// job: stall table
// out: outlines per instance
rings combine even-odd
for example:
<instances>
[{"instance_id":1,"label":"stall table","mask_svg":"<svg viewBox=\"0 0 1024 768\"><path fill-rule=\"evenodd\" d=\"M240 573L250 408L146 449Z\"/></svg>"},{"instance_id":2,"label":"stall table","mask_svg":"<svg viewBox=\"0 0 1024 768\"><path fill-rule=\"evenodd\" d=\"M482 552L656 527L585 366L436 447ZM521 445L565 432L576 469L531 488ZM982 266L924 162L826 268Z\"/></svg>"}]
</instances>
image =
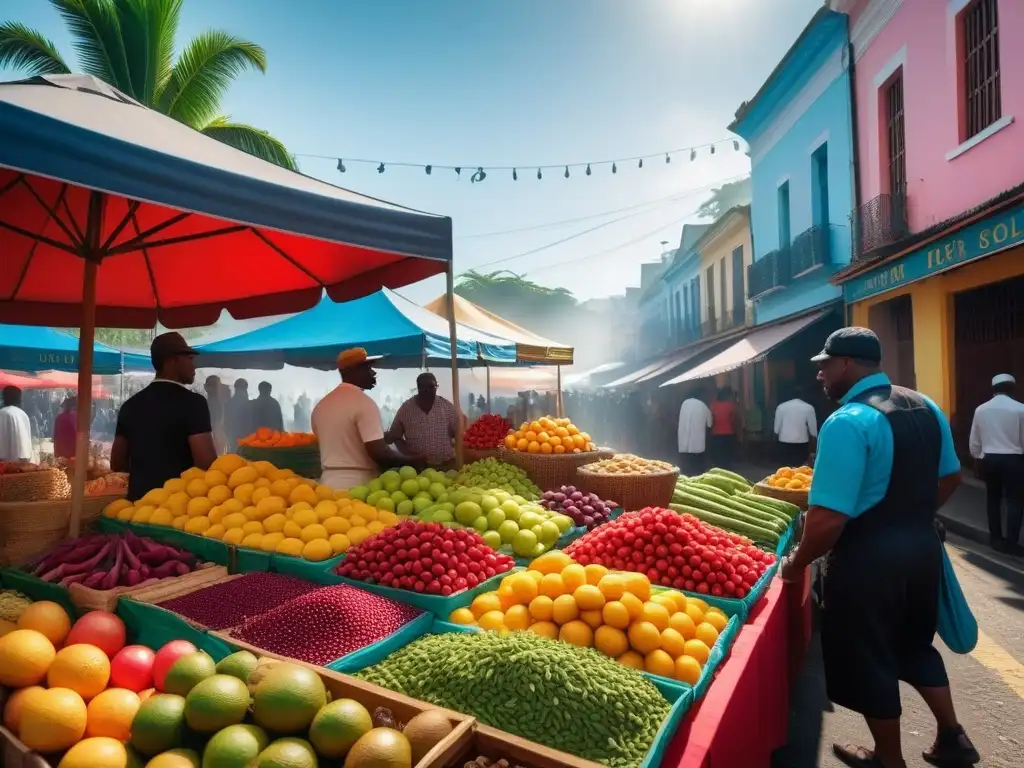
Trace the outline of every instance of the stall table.
<instances>
[{"instance_id":1,"label":"stall table","mask_svg":"<svg viewBox=\"0 0 1024 768\"><path fill-rule=\"evenodd\" d=\"M686 714L663 760L663 768L723 768L730 766L757 768L769 766L772 752L787 742L790 685L801 665L811 632L810 574L801 583L787 584L776 578L738 635L728 658L721 667L707 694Z\"/></svg>"}]
</instances>

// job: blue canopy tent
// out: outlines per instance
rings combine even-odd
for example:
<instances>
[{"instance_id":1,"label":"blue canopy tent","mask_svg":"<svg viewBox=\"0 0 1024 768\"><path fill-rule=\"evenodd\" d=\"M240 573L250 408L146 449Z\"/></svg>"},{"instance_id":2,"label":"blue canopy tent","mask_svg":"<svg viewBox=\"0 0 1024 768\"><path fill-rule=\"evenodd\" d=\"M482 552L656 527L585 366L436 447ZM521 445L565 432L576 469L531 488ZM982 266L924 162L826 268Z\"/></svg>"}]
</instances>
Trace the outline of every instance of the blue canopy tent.
<instances>
[{"instance_id":1,"label":"blue canopy tent","mask_svg":"<svg viewBox=\"0 0 1024 768\"><path fill-rule=\"evenodd\" d=\"M378 364L384 367L419 367L429 362L446 362L452 359L447 320L388 289L340 305L325 298L313 308L270 325L229 338L196 346L201 366L215 368L275 369L288 365L329 370L335 368L338 352L349 347L364 347L369 354L387 356ZM456 358L460 367L516 363L516 343L461 324L456 324Z\"/></svg>"},{"instance_id":2,"label":"blue canopy tent","mask_svg":"<svg viewBox=\"0 0 1024 768\"><path fill-rule=\"evenodd\" d=\"M39 326L0 325L0 369L33 372L52 370L74 372L79 369L79 338L51 328ZM100 375L113 375L128 371L152 371L150 356L131 352L124 352L97 342L93 346L92 373Z\"/></svg>"}]
</instances>

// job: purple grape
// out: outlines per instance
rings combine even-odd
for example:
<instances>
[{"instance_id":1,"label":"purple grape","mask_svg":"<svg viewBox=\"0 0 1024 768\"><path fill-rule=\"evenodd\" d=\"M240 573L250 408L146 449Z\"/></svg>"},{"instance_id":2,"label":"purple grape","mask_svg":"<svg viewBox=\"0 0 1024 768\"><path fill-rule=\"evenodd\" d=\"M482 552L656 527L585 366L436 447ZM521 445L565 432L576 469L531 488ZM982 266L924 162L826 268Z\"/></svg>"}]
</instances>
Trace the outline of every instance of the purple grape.
<instances>
[{"instance_id":1,"label":"purple grape","mask_svg":"<svg viewBox=\"0 0 1024 768\"><path fill-rule=\"evenodd\" d=\"M560 504L565 502L567 498L565 492L556 492L552 494L552 499Z\"/></svg>"},{"instance_id":2,"label":"purple grape","mask_svg":"<svg viewBox=\"0 0 1024 768\"><path fill-rule=\"evenodd\" d=\"M583 495L580 491L575 491L570 495L570 499L575 502L579 502L583 500Z\"/></svg>"},{"instance_id":3,"label":"purple grape","mask_svg":"<svg viewBox=\"0 0 1024 768\"><path fill-rule=\"evenodd\" d=\"M586 515L592 515L595 511L594 507L590 505L585 505L581 507L581 511Z\"/></svg>"},{"instance_id":4,"label":"purple grape","mask_svg":"<svg viewBox=\"0 0 1024 768\"><path fill-rule=\"evenodd\" d=\"M578 489L574 486L562 486L561 490L563 493L570 494L575 493Z\"/></svg>"},{"instance_id":5,"label":"purple grape","mask_svg":"<svg viewBox=\"0 0 1024 768\"><path fill-rule=\"evenodd\" d=\"M589 515L587 515L582 518L582 524L586 526L590 529L594 527L595 523L594 518Z\"/></svg>"},{"instance_id":6,"label":"purple grape","mask_svg":"<svg viewBox=\"0 0 1024 768\"><path fill-rule=\"evenodd\" d=\"M555 493L552 491L545 491L542 498L546 501L550 501L555 499Z\"/></svg>"}]
</instances>

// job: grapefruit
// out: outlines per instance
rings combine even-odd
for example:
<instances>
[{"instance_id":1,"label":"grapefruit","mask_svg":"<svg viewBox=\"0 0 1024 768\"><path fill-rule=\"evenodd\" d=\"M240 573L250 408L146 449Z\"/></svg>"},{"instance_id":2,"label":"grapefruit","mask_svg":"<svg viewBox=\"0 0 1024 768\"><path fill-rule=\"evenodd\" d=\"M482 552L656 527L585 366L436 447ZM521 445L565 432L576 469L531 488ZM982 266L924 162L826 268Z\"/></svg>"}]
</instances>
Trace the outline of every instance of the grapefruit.
<instances>
[{"instance_id":1,"label":"grapefruit","mask_svg":"<svg viewBox=\"0 0 1024 768\"><path fill-rule=\"evenodd\" d=\"M212 733L228 726L240 723L245 717L250 701L250 697L247 684L235 677L224 674L216 674L197 683L187 694L185 706L185 718L189 727L200 733Z\"/></svg>"},{"instance_id":2,"label":"grapefruit","mask_svg":"<svg viewBox=\"0 0 1024 768\"><path fill-rule=\"evenodd\" d=\"M124 623L116 614L106 611L89 611L76 621L65 641L65 645L79 644L83 643L93 645L99 648L110 658L114 657L126 644L126 632Z\"/></svg>"},{"instance_id":3,"label":"grapefruit","mask_svg":"<svg viewBox=\"0 0 1024 768\"><path fill-rule=\"evenodd\" d=\"M25 687L39 684L45 679L46 674L56 655L55 647L46 636L36 630L19 629L0 637L0 684L13 688Z\"/></svg>"},{"instance_id":4,"label":"grapefruit","mask_svg":"<svg viewBox=\"0 0 1024 768\"><path fill-rule=\"evenodd\" d=\"M169 669L165 675L163 688L165 692L185 696L200 682L215 675L215 664L210 656L202 651L179 657Z\"/></svg>"},{"instance_id":5,"label":"grapefruit","mask_svg":"<svg viewBox=\"0 0 1024 768\"><path fill-rule=\"evenodd\" d=\"M237 724L230 726L216 733L208 742L203 752L202 768L233 768L250 765L268 745L269 740L266 733L258 726Z\"/></svg>"},{"instance_id":6,"label":"grapefruit","mask_svg":"<svg viewBox=\"0 0 1024 768\"><path fill-rule=\"evenodd\" d=\"M169 694L156 694L143 701L132 723L131 736L131 745L142 754L151 756L179 747L183 735L185 698Z\"/></svg>"},{"instance_id":7,"label":"grapefruit","mask_svg":"<svg viewBox=\"0 0 1024 768\"><path fill-rule=\"evenodd\" d=\"M326 691L322 679L312 669L292 664L282 664L273 667L255 688L253 713L256 723L274 732L283 734L300 732L307 729L320 709L326 704Z\"/></svg>"},{"instance_id":8,"label":"grapefruit","mask_svg":"<svg viewBox=\"0 0 1024 768\"><path fill-rule=\"evenodd\" d=\"M309 729L309 738L320 755L327 758L343 758L357 740L373 728L372 716L363 705L353 699L337 699L327 704L318 711Z\"/></svg>"},{"instance_id":9,"label":"grapefruit","mask_svg":"<svg viewBox=\"0 0 1024 768\"><path fill-rule=\"evenodd\" d=\"M78 693L70 689L56 687L34 694L23 701L19 731L20 740L31 749L44 754L58 752L68 749L81 740L85 732L87 721L86 704Z\"/></svg>"},{"instance_id":10,"label":"grapefruit","mask_svg":"<svg viewBox=\"0 0 1024 768\"><path fill-rule=\"evenodd\" d=\"M58 647L64 643L71 629L71 620L64 608L56 602L48 601L38 601L27 606L23 611L18 619L17 624L20 629L30 629L35 630L47 637L54 646Z\"/></svg>"},{"instance_id":11,"label":"grapefruit","mask_svg":"<svg viewBox=\"0 0 1024 768\"><path fill-rule=\"evenodd\" d=\"M103 737L93 737L84 739L72 747L64 756L58 764L58 768L129 768L129 755L123 743L115 738Z\"/></svg>"},{"instance_id":12,"label":"grapefruit","mask_svg":"<svg viewBox=\"0 0 1024 768\"><path fill-rule=\"evenodd\" d=\"M99 694L88 703L86 737L109 737L124 742L128 741L133 720L141 704L138 696L135 692L121 688L109 688Z\"/></svg>"},{"instance_id":13,"label":"grapefruit","mask_svg":"<svg viewBox=\"0 0 1024 768\"><path fill-rule=\"evenodd\" d=\"M150 649L141 645L131 645L123 648L112 658L111 663L110 685L138 692L152 686L152 670L155 659L155 653Z\"/></svg>"},{"instance_id":14,"label":"grapefruit","mask_svg":"<svg viewBox=\"0 0 1024 768\"><path fill-rule=\"evenodd\" d=\"M152 670L154 684L157 689L163 691L165 678L168 670L179 658L196 652L197 648L192 643L185 640L174 640L164 645L156 654Z\"/></svg>"},{"instance_id":15,"label":"grapefruit","mask_svg":"<svg viewBox=\"0 0 1024 768\"><path fill-rule=\"evenodd\" d=\"M50 688L71 688L87 701L105 690L109 681L110 671L110 662L102 650L96 646L85 644L68 645L56 653L54 660L47 671L47 683Z\"/></svg>"},{"instance_id":16,"label":"grapefruit","mask_svg":"<svg viewBox=\"0 0 1024 768\"><path fill-rule=\"evenodd\" d=\"M193 750L189 749L174 749L161 753L153 758L146 764L146 768L201 768L201 762L199 754Z\"/></svg>"},{"instance_id":17,"label":"grapefruit","mask_svg":"<svg viewBox=\"0 0 1024 768\"><path fill-rule=\"evenodd\" d=\"M349 752L345 762L345 768L409 768L413 765L410 744L400 731L389 728L375 728L359 739Z\"/></svg>"},{"instance_id":18,"label":"grapefruit","mask_svg":"<svg viewBox=\"0 0 1024 768\"><path fill-rule=\"evenodd\" d=\"M258 660L256 656L250 652L242 650L229 655L216 664L216 673L235 677L244 682L248 682L250 675L258 664Z\"/></svg>"},{"instance_id":19,"label":"grapefruit","mask_svg":"<svg viewBox=\"0 0 1024 768\"><path fill-rule=\"evenodd\" d=\"M283 738L276 740L260 753L255 764L255 768L317 768L318 764L317 754L307 740L296 738Z\"/></svg>"},{"instance_id":20,"label":"grapefruit","mask_svg":"<svg viewBox=\"0 0 1024 768\"><path fill-rule=\"evenodd\" d=\"M31 686L26 688L18 689L12 692L8 699L3 711L3 726L14 734L18 733L22 709L25 699L37 693L46 690L40 686Z\"/></svg>"}]
</instances>

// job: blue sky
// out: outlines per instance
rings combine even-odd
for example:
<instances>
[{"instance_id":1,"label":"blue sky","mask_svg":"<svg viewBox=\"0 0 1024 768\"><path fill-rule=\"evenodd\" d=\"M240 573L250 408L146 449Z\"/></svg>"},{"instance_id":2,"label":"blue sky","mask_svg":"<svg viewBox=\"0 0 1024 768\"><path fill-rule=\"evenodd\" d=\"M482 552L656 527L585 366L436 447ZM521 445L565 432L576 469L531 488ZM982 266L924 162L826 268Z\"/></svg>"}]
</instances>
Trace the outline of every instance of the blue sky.
<instances>
[{"instance_id":1,"label":"blue sky","mask_svg":"<svg viewBox=\"0 0 1024 768\"><path fill-rule=\"evenodd\" d=\"M746 156L723 148L692 163L682 154L644 167L595 168L592 176L549 172L538 182L535 164L573 163L646 154L728 138L726 128L740 102L753 95L820 4L818 0L336 0L185 0L178 44L204 28L220 28L263 45L269 57L268 74L245 74L227 96L223 110L235 119L270 130L298 155L304 172L365 193L454 218L457 269L510 269L545 284L567 286L583 299L614 294L639 281L639 263L658 257L661 239L677 242L682 222L690 219L711 186L744 173L749 166ZM75 58L61 20L45 0L5 0L0 17L24 22L48 35L72 62ZM486 167L522 164L518 182L507 172L492 172L482 184L470 184L470 174L391 167L381 176L373 166L350 163L344 176L335 170L337 157ZM402 290L409 297L423 302L443 291L443 280L434 279ZM625 215L635 214L529 256L512 258ZM533 228L492 238L473 235ZM632 209L601 218L594 215L628 207ZM537 226L571 219L585 219L558 226ZM2 80L15 74L0 69Z\"/></svg>"}]
</instances>

